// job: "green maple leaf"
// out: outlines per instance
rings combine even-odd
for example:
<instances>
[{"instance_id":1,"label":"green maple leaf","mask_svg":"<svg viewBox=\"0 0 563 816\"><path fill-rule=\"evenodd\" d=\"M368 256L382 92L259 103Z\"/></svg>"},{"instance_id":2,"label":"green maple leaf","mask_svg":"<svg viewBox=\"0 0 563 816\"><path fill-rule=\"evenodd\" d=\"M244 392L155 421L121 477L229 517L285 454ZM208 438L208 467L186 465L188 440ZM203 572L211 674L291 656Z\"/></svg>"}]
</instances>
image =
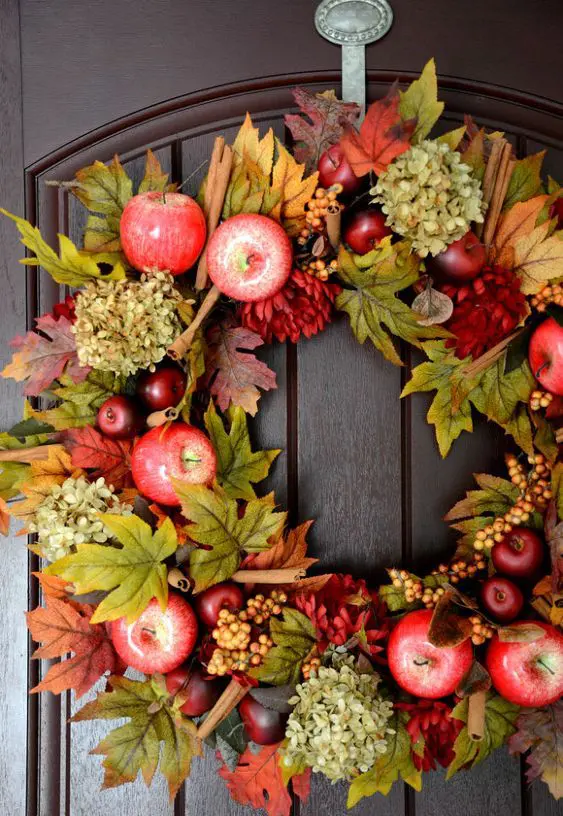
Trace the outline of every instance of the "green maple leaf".
<instances>
[{"instance_id":1,"label":"green maple leaf","mask_svg":"<svg viewBox=\"0 0 563 816\"><path fill-rule=\"evenodd\" d=\"M29 416L38 421L48 423L57 431L86 426L95 424L99 407L111 396L122 393L125 387L125 378L111 372L92 370L84 382L75 385L67 376L61 377L54 387L47 393L61 403L53 408L37 411L31 407L28 408Z\"/></svg>"},{"instance_id":2,"label":"green maple leaf","mask_svg":"<svg viewBox=\"0 0 563 816\"><path fill-rule=\"evenodd\" d=\"M483 739L477 741L472 739L466 724L462 729L454 744L454 750L455 756L448 768L446 779L450 778L463 767L477 765L485 759L497 748L503 745L516 730L515 723L521 709L493 692L489 692L486 699L485 710L485 722ZM469 697L466 697L453 708L452 717L467 723L468 715Z\"/></svg>"},{"instance_id":3,"label":"green maple leaf","mask_svg":"<svg viewBox=\"0 0 563 816\"><path fill-rule=\"evenodd\" d=\"M74 584L78 594L100 590L109 592L96 609L92 618L92 623L115 620L125 615L130 623L141 614L153 597L157 598L162 609L166 608L168 597L167 568L163 562L177 550L177 536L173 523L167 518L159 529L153 534L150 526L135 515L122 516L109 514L100 514L100 519L121 544L121 548L91 544L81 544L77 546L77 551L51 564L44 572L57 575Z\"/></svg>"},{"instance_id":4,"label":"green maple leaf","mask_svg":"<svg viewBox=\"0 0 563 816\"><path fill-rule=\"evenodd\" d=\"M122 166L117 156L116 155L108 166L99 160L75 173L77 185L70 190L73 194L93 215L89 215L84 235L84 248L90 252L118 252L121 248L119 229L119 223L123 209L133 193L132 182Z\"/></svg>"},{"instance_id":5,"label":"green maple leaf","mask_svg":"<svg viewBox=\"0 0 563 816\"><path fill-rule=\"evenodd\" d=\"M408 243L402 242L391 246L390 239L384 239L376 250L364 256L354 256L342 246L339 253L339 278L347 287L336 299L336 307L349 315L352 329L359 342L363 344L368 338L387 359L397 365L403 364L388 332L418 347L423 339L448 336L448 332L438 326L423 327L418 323L419 315L397 297L398 292L410 286L418 278L420 261L409 249Z\"/></svg>"},{"instance_id":6,"label":"green maple leaf","mask_svg":"<svg viewBox=\"0 0 563 816\"><path fill-rule=\"evenodd\" d=\"M514 505L519 496L519 488L511 482L502 478L485 474L473 474L480 489L467 491L466 498L457 502L444 518L447 521L454 521L470 517L487 515L496 516L501 516L508 512Z\"/></svg>"},{"instance_id":7,"label":"green maple leaf","mask_svg":"<svg viewBox=\"0 0 563 816\"><path fill-rule=\"evenodd\" d=\"M405 92L400 92L400 101L399 110L403 120L416 119L417 123L411 141L415 144L425 139L443 112L444 103L437 100L437 82L435 60L431 59L426 64L419 79L413 82Z\"/></svg>"},{"instance_id":8,"label":"green maple leaf","mask_svg":"<svg viewBox=\"0 0 563 816\"><path fill-rule=\"evenodd\" d=\"M230 424L229 432L227 432L212 400L205 415L205 424L217 456L217 479L229 498L251 500L257 496L251 484L261 481L267 477L272 463L282 450L278 449L252 452L246 416L242 407L231 407L227 414Z\"/></svg>"},{"instance_id":9,"label":"green maple leaf","mask_svg":"<svg viewBox=\"0 0 563 816\"><path fill-rule=\"evenodd\" d=\"M454 442L463 431L473 431L473 426L468 396L474 386L474 381L465 377L464 370L469 362L459 360L452 350L447 349L443 341L423 343L423 349L429 360L413 368L411 379L402 391L401 398L416 392L437 391L427 414L427 421L435 426L437 441L441 455L445 458Z\"/></svg>"},{"instance_id":10,"label":"green maple leaf","mask_svg":"<svg viewBox=\"0 0 563 816\"><path fill-rule=\"evenodd\" d=\"M287 514L275 511L270 497L250 500L247 504L241 519L237 501L228 497L223 489L216 484L212 490L202 485L190 485L174 480L174 487L181 502L183 514L192 522L186 529L188 536L203 547L192 550L190 557L190 575L195 581L195 592L199 592L212 585L230 578L238 570L243 552L259 552L271 548L270 538L279 534L285 522Z\"/></svg>"},{"instance_id":11,"label":"green maple leaf","mask_svg":"<svg viewBox=\"0 0 563 816\"><path fill-rule=\"evenodd\" d=\"M412 754L413 749L418 753L423 752L424 743L422 742L416 746L412 745L410 736L406 728L410 716L407 712L395 710L388 723L389 728L393 729L395 733L387 736L387 751L378 758L372 768L354 779L350 786L348 794L347 807L352 808L362 799L377 793L388 794L392 787L393 783L401 777L406 782L417 790L421 790L421 773L417 771L413 761Z\"/></svg>"},{"instance_id":12,"label":"green maple leaf","mask_svg":"<svg viewBox=\"0 0 563 816\"><path fill-rule=\"evenodd\" d=\"M39 266L51 275L57 283L78 287L90 280L98 278L117 280L125 278L125 269L118 256L107 252L94 254L79 251L70 239L62 234L58 234L59 246L59 255L46 243L37 227L33 227L29 222L0 208L0 212L7 216L15 222L22 237L20 242L34 253L35 257L28 257L21 259L20 263L31 266ZM110 271L104 271L107 266L112 267ZM100 268L100 264L104 264L104 268Z\"/></svg>"},{"instance_id":13,"label":"green maple leaf","mask_svg":"<svg viewBox=\"0 0 563 816\"><path fill-rule=\"evenodd\" d=\"M546 152L545 150L516 161L512 172L503 206L503 210L508 210L518 202L525 201L537 195L541 190L542 185L541 176L541 169Z\"/></svg>"},{"instance_id":14,"label":"green maple leaf","mask_svg":"<svg viewBox=\"0 0 563 816\"><path fill-rule=\"evenodd\" d=\"M196 737L196 727L193 722L180 712L174 702L170 703L170 696L162 679L157 676L141 682L118 676L113 676L109 679L113 691L100 693L95 700L87 704L72 717L73 722L101 719L109 720L127 718L129 722L112 730L91 753L104 755L103 765L105 769L103 788L110 788L135 781L140 771L146 784L150 785L160 761L160 770L167 780L172 801L183 781L189 776L192 758L200 753Z\"/></svg>"},{"instance_id":15,"label":"green maple leaf","mask_svg":"<svg viewBox=\"0 0 563 816\"><path fill-rule=\"evenodd\" d=\"M250 675L261 682L279 686L293 684L298 682L302 665L305 659L309 655L317 640L314 626L308 618L297 610L290 608L285 608L283 612L283 620L272 617L270 627L270 633L275 645L271 648L266 656L262 665L250 671Z\"/></svg>"}]
</instances>

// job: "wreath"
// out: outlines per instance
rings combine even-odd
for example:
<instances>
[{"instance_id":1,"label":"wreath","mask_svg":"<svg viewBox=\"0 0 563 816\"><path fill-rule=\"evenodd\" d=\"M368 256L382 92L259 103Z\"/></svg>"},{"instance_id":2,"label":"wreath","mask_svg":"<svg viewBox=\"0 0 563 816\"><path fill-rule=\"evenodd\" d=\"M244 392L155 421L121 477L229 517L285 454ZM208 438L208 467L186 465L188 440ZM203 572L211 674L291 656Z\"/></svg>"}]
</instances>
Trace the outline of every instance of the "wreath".
<instances>
[{"instance_id":1,"label":"wreath","mask_svg":"<svg viewBox=\"0 0 563 816\"><path fill-rule=\"evenodd\" d=\"M232 798L278 816L289 813L292 794L306 799L312 771L349 785L348 806L377 792L386 794L400 778L419 791L423 772L445 765L448 777L477 764L504 743L513 754L527 753L528 779L543 778L556 798L562 795L563 657L563 466L557 459L563 403L563 187L540 176L543 153L518 159L503 134L480 128L467 116L464 126L429 138L445 106L438 101L435 64L430 60L417 81L374 102L359 125L359 108L328 93L293 92L299 111L284 118L293 138L290 150L270 130L262 137L248 114L231 147L218 136L196 201L178 190L149 150L138 191L117 159L84 167L66 187L89 210L82 249L60 234L57 253L28 221L10 213L30 254L21 263L41 268L74 292L13 343L14 355L2 375L24 383L24 420L0 437L0 523L6 534L11 515L22 521L44 566L36 574L44 603L26 615L38 658L63 658L44 673L34 691L87 693L104 677L103 687L72 719L125 719L93 751L103 756L104 788L153 777L158 765L174 797L206 743L215 751ZM346 312L359 343L369 340L390 364L401 365L400 341L420 349L427 359L415 367L402 395L434 391L428 414L442 457L463 431L471 432L474 410L501 426L510 438L506 478L486 474L444 517L461 536L454 556L423 577L401 568L388 569L389 582L375 589L351 575L317 573L306 543L311 521L289 530L272 494L258 496L254 486L265 479L280 450L253 450L246 415L256 415L261 392L276 388L276 375L253 352L264 343L296 341L322 331L336 310Z\"/></svg>"}]
</instances>

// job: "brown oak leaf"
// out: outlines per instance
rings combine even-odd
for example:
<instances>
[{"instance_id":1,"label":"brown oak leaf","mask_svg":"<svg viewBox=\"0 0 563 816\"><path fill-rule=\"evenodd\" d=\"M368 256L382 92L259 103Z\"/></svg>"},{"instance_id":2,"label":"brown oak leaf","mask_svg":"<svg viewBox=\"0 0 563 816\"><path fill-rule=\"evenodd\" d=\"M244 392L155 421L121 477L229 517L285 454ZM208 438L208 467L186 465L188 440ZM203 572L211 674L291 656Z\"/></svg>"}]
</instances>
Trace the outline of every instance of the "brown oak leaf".
<instances>
[{"instance_id":1,"label":"brown oak leaf","mask_svg":"<svg viewBox=\"0 0 563 816\"><path fill-rule=\"evenodd\" d=\"M212 395L216 396L218 407L225 412L230 404L241 407L248 413L254 416L258 409L257 403L260 397L259 387L265 390L276 388L276 374L263 362L258 360L254 354L248 352L262 345L263 342L259 335L229 321L214 327L208 335L208 352L206 364L207 380Z\"/></svg>"},{"instance_id":2,"label":"brown oak leaf","mask_svg":"<svg viewBox=\"0 0 563 816\"><path fill-rule=\"evenodd\" d=\"M28 396L36 396L45 390L64 373L75 383L83 382L90 372L91 368L79 366L75 338L71 330L72 323L62 315L57 321L52 315L48 314L36 319L36 330L29 332L24 336L15 337L10 344L16 350L11 361L2 372L2 377L11 378L19 382L25 381L24 394Z\"/></svg>"},{"instance_id":3,"label":"brown oak leaf","mask_svg":"<svg viewBox=\"0 0 563 816\"><path fill-rule=\"evenodd\" d=\"M105 672L119 673L123 668L104 625L91 625L90 620L95 608L87 604L69 603L49 595L46 598L46 607L39 607L26 614L28 627L34 640L43 644L34 652L33 659L48 659L60 657L72 652L73 656L52 666L40 683L31 690L32 692L49 691L59 694L68 689L74 689L78 698L87 692Z\"/></svg>"},{"instance_id":4,"label":"brown oak leaf","mask_svg":"<svg viewBox=\"0 0 563 816\"><path fill-rule=\"evenodd\" d=\"M226 782L231 797L240 804L264 809L269 816L289 816L291 808L291 799L283 781L278 752L279 744L262 747L260 751L255 754L248 748L241 757L235 769L232 773L224 764L218 772Z\"/></svg>"},{"instance_id":5,"label":"brown oak leaf","mask_svg":"<svg viewBox=\"0 0 563 816\"><path fill-rule=\"evenodd\" d=\"M400 99L397 84L394 83L386 97L375 102L369 107L359 132L349 126L339 142L356 175L360 177L373 170L377 174L383 172L391 161L409 149L411 137L416 125L416 120L402 121L399 110Z\"/></svg>"},{"instance_id":6,"label":"brown oak leaf","mask_svg":"<svg viewBox=\"0 0 563 816\"><path fill-rule=\"evenodd\" d=\"M117 490L127 487L132 485L131 470L131 453L133 445L132 440L113 440L103 435L90 425L82 428L70 429L62 434L62 441L66 449L71 455L73 466L91 471L90 476L95 479L102 477Z\"/></svg>"}]
</instances>

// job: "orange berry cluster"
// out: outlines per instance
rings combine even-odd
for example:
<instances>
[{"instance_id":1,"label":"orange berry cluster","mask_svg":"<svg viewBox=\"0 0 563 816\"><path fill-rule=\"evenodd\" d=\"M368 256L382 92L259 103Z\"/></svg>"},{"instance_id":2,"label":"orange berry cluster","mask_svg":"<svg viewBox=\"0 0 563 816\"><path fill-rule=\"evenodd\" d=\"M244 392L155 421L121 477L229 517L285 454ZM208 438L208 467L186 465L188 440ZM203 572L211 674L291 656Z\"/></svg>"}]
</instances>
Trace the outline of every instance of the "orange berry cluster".
<instances>
[{"instance_id":1,"label":"orange berry cluster","mask_svg":"<svg viewBox=\"0 0 563 816\"><path fill-rule=\"evenodd\" d=\"M324 260L320 258L313 258L309 261L301 265L301 270L323 281L326 281L332 273L336 272L338 268L338 262L336 258L332 260L328 263Z\"/></svg>"},{"instance_id":2,"label":"orange berry cluster","mask_svg":"<svg viewBox=\"0 0 563 816\"><path fill-rule=\"evenodd\" d=\"M251 667L259 666L273 645L271 638L266 633L254 634L255 628L267 622L271 616L281 614L284 605L287 601L287 595L281 591L273 590L268 598L261 594L247 600L245 608L236 613L223 608L219 613L217 624L211 635L217 644L207 666L207 670L210 675L222 676L233 671L246 671Z\"/></svg>"},{"instance_id":3,"label":"orange berry cluster","mask_svg":"<svg viewBox=\"0 0 563 816\"><path fill-rule=\"evenodd\" d=\"M312 231L319 232L324 228L324 222L330 206L336 202L338 195L342 193L342 184L336 184L327 189L320 187L317 188L312 198L307 203L306 219L309 229L304 228L300 234L300 238L307 239Z\"/></svg>"},{"instance_id":4,"label":"orange berry cluster","mask_svg":"<svg viewBox=\"0 0 563 816\"><path fill-rule=\"evenodd\" d=\"M301 669L304 679L307 680L310 678L312 672L317 673L319 668L321 665L321 660L317 657L313 657L304 662Z\"/></svg>"},{"instance_id":5,"label":"orange berry cluster","mask_svg":"<svg viewBox=\"0 0 563 816\"><path fill-rule=\"evenodd\" d=\"M491 639L494 633L494 628L491 626L478 615L472 615L469 619L472 625L472 632L471 639L474 645L481 645L485 643L487 639Z\"/></svg>"},{"instance_id":6,"label":"orange berry cluster","mask_svg":"<svg viewBox=\"0 0 563 816\"><path fill-rule=\"evenodd\" d=\"M422 600L423 596L423 586L422 582L412 576L408 571L404 570L390 569L388 573L395 588L404 590L405 599L409 604L417 600Z\"/></svg>"},{"instance_id":7,"label":"orange berry cluster","mask_svg":"<svg viewBox=\"0 0 563 816\"><path fill-rule=\"evenodd\" d=\"M476 533L473 547L476 552L490 552L496 542L500 542L514 527L526 523L535 509L543 511L552 497L550 485L550 472L551 466L542 454L536 454L528 457L528 462L531 467L529 471L513 456L507 457L508 474L513 484L520 488L521 494L511 509L503 516L496 517L491 524L487 525Z\"/></svg>"},{"instance_id":8,"label":"orange berry cluster","mask_svg":"<svg viewBox=\"0 0 563 816\"><path fill-rule=\"evenodd\" d=\"M547 285L531 298L531 305L539 312L544 312L550 303L554 303L559 306L563 306L563 285L559 284L555 284L551 285Z\"/></svg>"},{"instance_id":9,"label":"orange berry cluster","mask_svg":"<svg viewBox=\"0 0 563 816\"><path fill-rule=\"evenodd\" d=\"M529 406L532 411L538 411L543 408L544 409L548 407L553 400L553 396L550 392L538 390L536 390L531 393L529 401Z\"/></svg>"}]
</instances>

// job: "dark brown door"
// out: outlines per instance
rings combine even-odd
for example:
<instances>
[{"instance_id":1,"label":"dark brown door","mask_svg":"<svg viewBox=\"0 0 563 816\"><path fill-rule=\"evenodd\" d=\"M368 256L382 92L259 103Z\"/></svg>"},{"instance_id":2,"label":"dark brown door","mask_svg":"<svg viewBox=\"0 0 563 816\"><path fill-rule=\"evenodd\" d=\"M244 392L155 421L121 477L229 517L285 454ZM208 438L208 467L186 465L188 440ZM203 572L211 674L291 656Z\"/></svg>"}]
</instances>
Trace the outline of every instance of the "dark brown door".
<instances>
[{"instance_id":1,"label":"dark brown door","mask_svg":"<svg viewBox=\"0 0 563 816\"><path fill-rule=\"evenodd\" d=\"M0 0L0 204L35 221L51 242L59 230L77 238L84 220L79 204L44 183L50 179L69 179L78 167L118 152L132 173L137 173L146 147L152 147L177 181L185 177L207 156L216 131L232 133L248 108L256 121L283 134L283 113L292 105L290 87L297 83L316 89L339 86L339 51L315 35L312 21L316 0L92 0ZM386 564L399 563L423 565L452 545L441 516L471 483L471 472L494 468L503 440L485 423L458 441L448 460L440 462L425 416L427 401L422 396L400 404L399 394L412 362L406 349L404 370L389 365L370 347L359 347L342 319L321 336L296 346L272 346L265 355L277 372L279 389L264 396L253 434L264 446L285 448L270 482L280 503L287 504L293 521L315 518L314 553L330 568L351 570L376 581ZM407 81L432 54L437 58L449 124L459 122L464 111L507 132L521 154L549 146L548 171L563 180L563 58L560 43L563 15L562 0L474 0L469 4L448 0L391 0L397 19L388 37L368 49L369 95L374 99L395 76ZM103 814L225 816L251 812L230 802L211 756L195 765L192 777L174 804L168 804L165 787L157 780L149 792L141 782L101 794L99 759L87 755L105 732L104 723L67 724L75 702L68 696L27 699L27 688L36 682L40 667L28 665L29 648L22 611L36 601L36 585L28 580L28 554L21 538L3 543L0 600L0 805L9 816L99 816ZM527 790L519 764L503 750L477 769L446 784L441 772L428 777L420 795L397 784L388 798L378 796L360 803L353 814L440 816L551 816L563 813L541 785ZM6 361L8 341L60 298L60 290L44 274L27 273L16 263L21 253L11 224L0 220L0 356ZM344 789L315 780L309 804L294 809L303 816L345 813ZM20 389L2 380L0 419L2 430L21 417Z\"/></svg>"}]
</instances>

